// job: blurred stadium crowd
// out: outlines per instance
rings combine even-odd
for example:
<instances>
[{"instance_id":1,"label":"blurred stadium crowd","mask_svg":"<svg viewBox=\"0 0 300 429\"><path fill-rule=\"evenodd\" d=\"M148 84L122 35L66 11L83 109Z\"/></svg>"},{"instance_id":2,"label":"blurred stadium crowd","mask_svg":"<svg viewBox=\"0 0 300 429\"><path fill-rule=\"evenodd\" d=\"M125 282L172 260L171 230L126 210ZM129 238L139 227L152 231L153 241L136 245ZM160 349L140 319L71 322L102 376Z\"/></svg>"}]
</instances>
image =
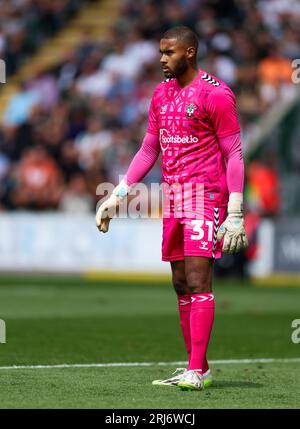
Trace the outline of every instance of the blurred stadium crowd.
<instances>
[{"instance_id":1,"label":"blurred stadium crowd","mask_svg":"<svg viewBox=\"0 0 300 429\"><path fill-rule=\"evenodd\" d=\"M275 102L290 97L295 89L291 79L291 59L300 58L300 4L293 0L180 0L171 2L163 0L142 1L122 0L119 17L112 26L110 34L105 40L94 40L88 28L82 33L81 44L74 50L65 52L64 60L49 71L36 68L33 78L20 83L19 92L10 102L4 115L0 132L0 210L27 209L39 210L48 209L82 212L94 211L97 199L96 186L105 180L116 184L120 174L124 174L132 158L142 141L147 125L147 113L153 89L163 78L159 63L159 40L163 32L172 26L185 25L192 27L199 35L199 66L228 83L236 93L243 135L255 120ZM1 1L0 53L7 63L8 74L15 73L24 55L31 55L44 38L50 37L66 24L82 2L72 1L9 0ZM158 164L147 177L145 182L160 181L160 169Z\"/></svg>"},{"instance_id":2,"label":"blurred stadium crowd","mask_svg":"<svg viewBox=\"0 0 300 429\"><path fill-rule=\"evenodd\" d=\"M79 9L80 5L80 0L0 0L0 58L6 61L7 74L11 74L15 73L22 63L25 58L34 53L44 40L52 36L58 32Z\"/></svg>"}]
</instances>

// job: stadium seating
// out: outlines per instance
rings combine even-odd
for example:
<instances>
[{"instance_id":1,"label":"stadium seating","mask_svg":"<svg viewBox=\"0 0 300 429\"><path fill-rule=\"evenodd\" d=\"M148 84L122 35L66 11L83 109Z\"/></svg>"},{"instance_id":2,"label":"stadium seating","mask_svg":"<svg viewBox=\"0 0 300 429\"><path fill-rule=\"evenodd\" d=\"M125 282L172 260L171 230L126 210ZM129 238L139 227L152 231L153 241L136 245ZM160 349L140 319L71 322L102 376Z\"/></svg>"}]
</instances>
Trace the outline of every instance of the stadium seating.
<instances>
[{"instance_id":1,"label":"stadium seating","mask_svg":"<svg viewBox=\"0 0 300 429\"><path fill-rule=\"evenodd\" d=\"M236 93L243 132L246 136L253 122L279 100L287 99L296 88L288 78L291 71L291 59L299 57L300 36L299 27L300 12L292 1L245 1L237 2L226 0L203 1L181 0L176 3L177 7L164 0L143 2L98 0L82 2L76 2L76 13L71 13L48 30L40 49L32 49L16 72L3 87L0 95L2 108L0 138L0 209L54 209L67 210L73 206L72 200L84 199L87 203L81 210L93 210L97 199L95 188L102 181L118 182L119 174L124 174L143 137L147 122L147 112L153 88L162 78L158 58L158 42L163 31L172 26L180 24L191 26L200 35L199 66L227 82ZM23 181L21 174L28 159L35 158L38 154L51 163L55 171L56 195L39 201L19 197ZM146 183L152 181L160 181L160 170L158 164L146 179ZM34 10L37 21L44 22L43 12ZM32 11L30 7L22 11L27 21ZM65 0L65 5L74 4ZM12 15L11 26L15 23Z\"/></svg>"}]
</instances>

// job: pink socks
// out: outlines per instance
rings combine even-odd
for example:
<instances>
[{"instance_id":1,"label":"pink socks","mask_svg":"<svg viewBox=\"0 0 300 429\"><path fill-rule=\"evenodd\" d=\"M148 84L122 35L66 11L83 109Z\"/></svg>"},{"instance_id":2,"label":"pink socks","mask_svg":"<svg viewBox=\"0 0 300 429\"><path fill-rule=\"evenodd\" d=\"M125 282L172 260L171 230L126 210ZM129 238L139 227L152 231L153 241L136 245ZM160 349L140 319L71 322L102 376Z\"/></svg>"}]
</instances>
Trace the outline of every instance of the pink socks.
<instances>
[{"instance_id":1,"label":"pink socks","mask_svg":"<svg viewBox=\"0 0 300 429\"><path fill-rule=\"evenodd\" d=\"M214 317L214 300L213 295L209 293L207 294L180 295L178 297L178 305L180 317L180 323L189 360L189 365L188 369L201 369L203 374L209 369L206 357L206 352L209 340Z\"/></svg>"},{"instance_id":2,"label":"pink socks","mask_svg":"<svg viewBox=\"0 0 300 429\"><path fill-rule=\"evenodd\" d=\"M190 362L191 350L191 345L190 324L190 316L191 302L190 295L178 295L178 304L180 319L180 324L185 344L189 362Z\"/></svg>"},{"instance_id":3,"label":"pink socks","mask_svg":"<svg viewBox=\"0 0 300 429\"><path fill-rule=\"evenodd\" d=\"M214 311L215 305L213 293L202 293L200 294L191 294L191 301L190 323L191 343L191 355L189 363L189 369L196 369L204 373L208 370L206 359L206 353L212 328L214 317Z\"/></svg>"}]
</instances>

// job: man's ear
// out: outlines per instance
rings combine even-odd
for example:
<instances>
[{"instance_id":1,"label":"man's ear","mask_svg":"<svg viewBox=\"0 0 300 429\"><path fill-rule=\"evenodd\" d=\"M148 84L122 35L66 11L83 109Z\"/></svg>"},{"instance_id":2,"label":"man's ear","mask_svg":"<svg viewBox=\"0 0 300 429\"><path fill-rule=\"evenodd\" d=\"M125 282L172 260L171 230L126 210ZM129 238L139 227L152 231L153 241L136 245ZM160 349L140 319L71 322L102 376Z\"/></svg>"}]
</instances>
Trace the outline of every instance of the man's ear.
<instances>
[{"instance_id":1,"label":"man's ear","mask_svg":"<svg viewBox=\"0 0 300 429\"><path fill-rule=\"evenodd\" d=\"M187 58L190 59L196 56L196 49L193 47L188 47L186 51L187 55Z\"/></svg>"}]
</instances>

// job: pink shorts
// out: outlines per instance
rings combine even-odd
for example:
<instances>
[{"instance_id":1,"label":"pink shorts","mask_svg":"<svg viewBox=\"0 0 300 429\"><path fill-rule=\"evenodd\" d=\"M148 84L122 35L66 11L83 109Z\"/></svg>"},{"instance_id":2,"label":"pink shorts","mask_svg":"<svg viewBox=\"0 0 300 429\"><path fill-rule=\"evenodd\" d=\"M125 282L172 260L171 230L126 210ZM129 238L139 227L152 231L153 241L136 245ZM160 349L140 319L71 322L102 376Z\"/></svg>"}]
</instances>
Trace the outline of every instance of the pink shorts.
<instances>
[{"instance_id":1,"label":"pink shorts","mask_svg":"<svg viewBox=\"0 0 300 429\"><path fill-rule=\"evenodd\" d=\"M218 242L216 237L219 226L223 223L227 215L227 207L216 207L205 204L204 214L198 218L191 218L182 217L178 218L172 217L164 217L163 222L162 261L169 261L183 260L185 256L200 256L217 259L222 256L222 243Z\"/></svg>"}]
</instances>

